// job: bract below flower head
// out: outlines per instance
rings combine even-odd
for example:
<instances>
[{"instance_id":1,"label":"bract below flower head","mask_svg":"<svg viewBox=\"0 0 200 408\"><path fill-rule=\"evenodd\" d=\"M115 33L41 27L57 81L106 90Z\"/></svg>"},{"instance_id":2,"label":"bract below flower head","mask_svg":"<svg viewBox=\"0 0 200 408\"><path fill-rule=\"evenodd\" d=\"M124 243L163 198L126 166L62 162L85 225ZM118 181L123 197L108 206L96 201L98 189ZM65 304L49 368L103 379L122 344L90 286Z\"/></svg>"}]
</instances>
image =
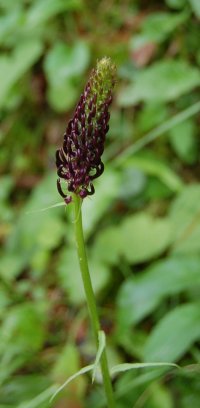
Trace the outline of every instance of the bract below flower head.
<instances>
[{"instance_id":1,"label":"bract below flower head","mask_svg":"<svg viewBox=\"0 0 200 408\"><path fill-rule=\"evenodd\" d=\"M73 192L83 198L94 193L93 180L101 175L105 169L101 159L104 150L105 136L109 129L108 123L110 118L109 107L112 101L112 93L116 78L116 69L110 58L106 57L97 62L97 68L93 70L84 90L76 107L73 118L69 122L64 135L64 139L62 147L56 151L56 157L57 173L59 177L57 183L58 190L60 194L64 199L67 204L72 201L72 197L69 193ZM61 185L61 179L64 181L66 193Z\"/></svg>"}]
</instances>

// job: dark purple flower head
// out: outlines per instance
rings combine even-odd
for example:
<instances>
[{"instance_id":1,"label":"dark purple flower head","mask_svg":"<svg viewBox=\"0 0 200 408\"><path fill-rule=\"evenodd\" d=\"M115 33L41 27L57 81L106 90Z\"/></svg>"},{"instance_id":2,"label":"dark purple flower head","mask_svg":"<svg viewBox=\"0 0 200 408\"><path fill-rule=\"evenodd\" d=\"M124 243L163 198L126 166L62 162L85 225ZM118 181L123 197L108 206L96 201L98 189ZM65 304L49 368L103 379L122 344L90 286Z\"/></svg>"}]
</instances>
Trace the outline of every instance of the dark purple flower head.
<instances>
[{"instance_id":1,"label":"dark purple flower head","mask_svg":"<svg viewBox=\"0 0 200 408\"><path fill-rule=\"evenodd\" d=\"M82 199L89 195L94 194L93 180L101 175L105 169L101 159L104 149L105 137L109 128L108 124L110 116L108 111L112 100L112 92L115 82L116 70L110 59L105 57L97 63L96 69L92 71L90 78L78 103L73 118L69 122L65 133L63 145L56 153L56 157L57 173L59 177L57 183L58 191L68 205L72 200L72 196L64 192L60 182L62 178L65 182L67 191L73 193L78 194Z\"/></svg>"}]
</instances>

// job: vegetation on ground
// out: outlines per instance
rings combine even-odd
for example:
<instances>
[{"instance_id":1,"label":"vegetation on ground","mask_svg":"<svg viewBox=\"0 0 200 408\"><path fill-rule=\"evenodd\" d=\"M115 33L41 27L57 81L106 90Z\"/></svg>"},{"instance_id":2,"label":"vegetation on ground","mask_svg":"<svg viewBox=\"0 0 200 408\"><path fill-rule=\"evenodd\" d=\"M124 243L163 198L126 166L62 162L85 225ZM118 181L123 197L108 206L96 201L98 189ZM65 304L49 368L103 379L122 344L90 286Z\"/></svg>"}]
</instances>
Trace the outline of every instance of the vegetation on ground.
<instances>
[{"instance_id":1,"label":"vegetation on ground","mask_svg":"<svg viewBox=\"0 0 200 408\"><path fill-rule=\"evenodd\" d=\"M200 4L198 0L133 1L102 0L0 0L0 145L0 239L1 243L0 282L0 408L95 408L106 407L98 371L94 384L90 373L77 377L50 402L51 396L67 378L95 360L95 345L90 328L75 248L73 214L70 207L59 206L43 211L37 211L61 202L56 187L55 151L61 145L64 131L92 68L101 57L110 56L118 68L118 77L104 156L105 170L102 176L95 181L95 195L83 201L83 219L91 272L102 328L106 334L109 361L110 367L125 363L171 362L184 368L146 368L113 374L117 408L198 408L200 403L199 371L200 355L200 183L199 179L200 159L199 147L200 77Z\"/></svg>"}]
</instances>

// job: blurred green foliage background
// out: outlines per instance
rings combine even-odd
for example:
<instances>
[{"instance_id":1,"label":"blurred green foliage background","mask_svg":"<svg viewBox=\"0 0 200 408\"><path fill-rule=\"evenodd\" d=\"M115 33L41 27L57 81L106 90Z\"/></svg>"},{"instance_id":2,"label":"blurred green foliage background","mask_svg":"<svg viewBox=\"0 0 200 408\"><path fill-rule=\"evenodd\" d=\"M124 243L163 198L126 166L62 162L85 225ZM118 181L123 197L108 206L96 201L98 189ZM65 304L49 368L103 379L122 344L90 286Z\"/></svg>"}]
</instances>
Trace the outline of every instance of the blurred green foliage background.
<instances>
[{"instance_id":1,"label":"blurred green foliage background","mask_svg":"<svg viewBox=\"0 0 200 408\"><path fill-rule=\"evenodd\" d=\"M49 400L56 387L79 369L94 360L95 353L75 251L71 207L61 207L42 212L33 212L61 201L56 189L55 150L61 145L63 133L92 67L104 55L111 56L118 68L118 79L104 158L106 164L104 175L95 182L96 194L85 201L83 206L84 222L91 272L103 328L107 335L110 365L126 362L170 361L180 364L186 369L168 371L147 369L128 372L115 377L115 392L118 408L200 408L199 364L200 360L200 192L199 174L200 166L199 142L200 28L200 0L131 1L103 0L0 0L0 120L0 238L1 242L0 283L0 408L96 408L106 406L100 383L92 386L90 376L79 377L50 404Z\"/></svg>"}]
</instances>

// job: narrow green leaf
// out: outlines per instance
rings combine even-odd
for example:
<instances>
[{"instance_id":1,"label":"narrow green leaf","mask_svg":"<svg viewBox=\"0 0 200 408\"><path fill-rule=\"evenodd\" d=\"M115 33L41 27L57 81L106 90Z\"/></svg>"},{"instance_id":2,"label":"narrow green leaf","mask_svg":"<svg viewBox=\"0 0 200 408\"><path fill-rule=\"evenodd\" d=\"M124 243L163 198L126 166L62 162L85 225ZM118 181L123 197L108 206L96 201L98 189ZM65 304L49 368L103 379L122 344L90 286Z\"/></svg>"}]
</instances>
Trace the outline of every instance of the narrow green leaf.
<instances>
[{"instance_id":1,"label":"narrow green leaf","mask_svg":"<svg viewBox=\"0 0 200 408\"><path fill-rule=\"evenodd\" d=\"M95 379L96 373L100 360L102 354L104 349L105 349L106 339L104 331L99 331L98 335L99 345L95 360L93 370L92 379L92 383L93 383Z\"/></svg>"},{"instance_id":2,"label":"narrow green leaf","mask_svg":"<svg viewBox=\"0 0 200 408\"><path fill-rule=\"evenodd\" d=\"M43 212L48 210L54 208L62 206L66 206L66 204L63 200L63 202L60 202L55 204L41 209L36 210L32 210L25 213L27 214L31 214L34 213Z\"/></svg>"},{"instance_id":3,"label":"narrow green leaf","mask_svg":"<svg viewBox=\"0 0 200 408\"><path fill-rule=\"evenodd\" d=\"M200 305L199 303L180 305L162 318L152 331L149 336L144 349L144 359L147 361L165 361L167 360L172 362L176 361L188 351L192 344L200 338L200 327L199 323L200 319Z\"/></svg>"},{"instance_id":4,"label":"narrow green leaf","mask_svg":"<svg viewBox=\"0 0 200 408\"><path fill-rule=\"evenodd\" d=\"M200 276L199 272L200 266L200 257L196 255L196 256L177 255L154 263L154 264L142 271L138 275L131 277L124 282L121 287L118 296L117 301L118 323L120 327L124 326L126 327L139 322L155 310L162 301L168 296L177 294L195 287L200 284Z\"/></svg>"},{"instance_id":5,"label":"narrow green leaf","mask_svg":"<svg viewBox=\"0 0 200 408\"><path fill-rule=\"evenodd\" d=\"M180 368L179 366L173 363L164 362L160 363L159 362L157 363L126 363L117 365L111 368L111 375L117 374L118 373L123 372L134 369L147 368L152 368L157 367L155 368L162 367L173 367Z\"/></svg>"},{"instance_id":6,"label":"narrow green leaf","mask_svg":"<svg viewBox=\"0 0 200 408\"><path fill-rule=\"evenodd\" d=\"M16 408L36 408L40 407L40 405L49 399L52 394L52 392L54 392L56 387L54 384L47 389L38 395L33 399L30 401L26 401L18 405Z\"/></svg>"},{"instance_id":7,"label":"narrow green leaf","mask_svg":"<svg viewBox=\"0 0 200 408\"><path fill-rule=\"evenodd\" d=\"M51 403L55 397L72 381L79 376L84 374L94 369L94 363L83 368L73 375L68 378L56 391L52 396L50 400Z\"/></svg>"},{"instance_id":8,"label":"narrow green leaf","mask_svg":"<svg viewBox=\"0 0 200 408\"><path fill-rule=\"evenodd\" d=\"M120 387L116 388L116 394L117 398L124 396L125 396L130 392L135 389L138 389L138 387L143 386L147 387L150 383L155 381L162 377L163 373L164 370L161 368L156 369L152 370L142 371L141 375L134 376L130 381L126 382L122 385L120 383Z\"/></svg>"}]
</instances>

